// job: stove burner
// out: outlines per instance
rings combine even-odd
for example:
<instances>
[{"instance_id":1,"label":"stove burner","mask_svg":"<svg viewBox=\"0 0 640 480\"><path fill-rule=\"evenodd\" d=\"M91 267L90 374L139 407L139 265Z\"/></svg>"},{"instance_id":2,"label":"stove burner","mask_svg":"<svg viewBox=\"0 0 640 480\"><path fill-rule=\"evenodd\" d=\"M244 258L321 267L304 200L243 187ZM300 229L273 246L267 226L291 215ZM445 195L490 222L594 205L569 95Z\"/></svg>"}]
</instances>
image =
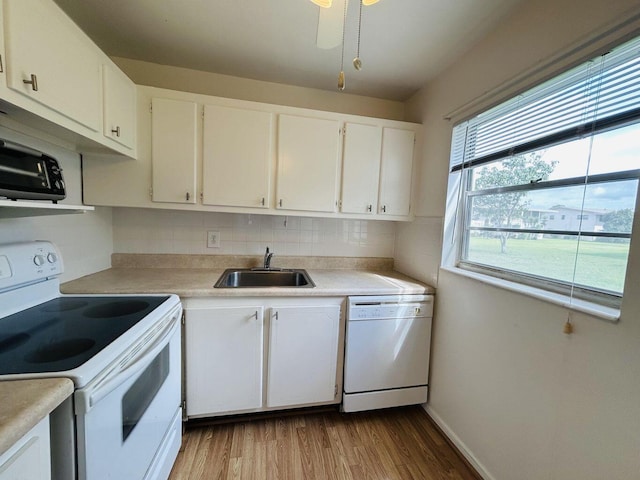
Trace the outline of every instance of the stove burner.
<instances>
[{"instance_id":1,"label":"stove burner","mask_svg":"<svg viewBox=\"0 0 640 480\"><path fill-rule=\"evenodd\" d=\"M24 332L10 335L4 335L0 336L0 352L10 351L11 350L18 347L28 341L32 337Z\"/></svg>"},{"instance_id":2,"label":"stove burner","mask_svg":"<svg viewBox=\"0 0 640 480\"><path fill-rule=\"evenodd\" d=\"M88 302L84 300L71 298L67 298L61 297L48 302L46 306L42 308L42 311L50 313L55 313L73 310L83 307L87 306Z\"/></svg>"},{"instance_id":3,"label":"stove burner","mask_svg":"<svg viewBox=\"0 0 640 480\"><path fill-rule=\"evenodd\" d=\"M10 315L0 318L0 375L54 372L64 372L81 368L87 362L101 353L104 349L138 323L143 320L169 298L167 296L147 295L108 296L102 295L65 296L63 295ZM2 294L0 294L0 312L2 308Z\"/></svg>"},{"instance_id":4,"label":"stove burner","mask_svg":"<svg viewBox=\"0 0 640 480\"><path fill-rule=\"evenodd\" d=\"M84 313L85 316L91 318L108 318L124 316L136 313L149 307L149 302L138 300L124 300L122 301L112 302L88 308Z\"/></svg>"},{"instance_id":5,"label":"stove burner","mask_svg":"<svg viewBox=\"0 0 640 480\"><path fill-rule=\"evenodd\" d=\"M41 347L37 350L25 356L25 360L30 363L44 363L53 362L66 359L80 354L92 348L96 343L94 340L86 338L73 338L49 344Z\"/></svg>"}]
</instances>

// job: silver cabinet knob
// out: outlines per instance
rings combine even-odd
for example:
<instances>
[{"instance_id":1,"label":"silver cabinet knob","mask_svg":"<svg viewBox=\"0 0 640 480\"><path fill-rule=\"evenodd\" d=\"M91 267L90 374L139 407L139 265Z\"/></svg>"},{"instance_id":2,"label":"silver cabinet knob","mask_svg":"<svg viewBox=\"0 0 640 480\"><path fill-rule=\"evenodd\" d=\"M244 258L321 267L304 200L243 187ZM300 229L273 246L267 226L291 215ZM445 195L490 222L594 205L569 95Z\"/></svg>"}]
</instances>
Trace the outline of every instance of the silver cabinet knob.
<instances>
[{"instance_id":1,"label":"silver cabinet knob","mask_svg":"<svg viewBox=\"0 0 640 480\"><path fill-rule=\"evenodd\" d=\"M23 79L23 83L26 84L30 84L33 91L38 91L37 77L35 74L31 74L30 76L30 80Z\"/></svg>"}]
</instances>

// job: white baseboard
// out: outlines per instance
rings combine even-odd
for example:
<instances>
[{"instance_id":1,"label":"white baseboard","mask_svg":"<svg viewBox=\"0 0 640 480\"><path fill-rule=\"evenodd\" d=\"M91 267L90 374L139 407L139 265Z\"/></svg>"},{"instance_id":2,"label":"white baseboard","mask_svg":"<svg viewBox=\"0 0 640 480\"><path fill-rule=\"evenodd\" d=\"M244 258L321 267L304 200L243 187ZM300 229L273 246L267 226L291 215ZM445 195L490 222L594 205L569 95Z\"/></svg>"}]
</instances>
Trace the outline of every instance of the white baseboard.
<instances>
[{"instance_id":1,"label":"white baseboard","mask_svg":"<svg viewBox=\"0 0 640 480\"><path fill-rule=\"evenodd\" d=\"M427 404L423 404L423 408L427 413L459 451L484 480L496 480L487 470L484 466L473 454L467 447L465 443L458 437L435 411Z\"/></svg>"}]
</instances>

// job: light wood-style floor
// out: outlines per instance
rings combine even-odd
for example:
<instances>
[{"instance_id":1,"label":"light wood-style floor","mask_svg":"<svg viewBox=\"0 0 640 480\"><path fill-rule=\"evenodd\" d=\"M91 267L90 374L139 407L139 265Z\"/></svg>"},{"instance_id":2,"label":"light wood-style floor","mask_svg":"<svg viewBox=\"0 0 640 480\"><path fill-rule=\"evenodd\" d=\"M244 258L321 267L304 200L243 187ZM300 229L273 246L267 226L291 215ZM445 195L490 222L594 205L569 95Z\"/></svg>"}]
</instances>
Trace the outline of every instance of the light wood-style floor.
<instances>
[{"instance_id":1,"label":"light wood-style floor","mask_svg":"<svg viewBox=\"0 0 640 480\"><path fill-rule=\"evenodd\" d=\"M333 411L251 420L240 418L238 422L208 426L188 427L183 440L183 449L179 455L169 480L229 479L266 480L286 479L291 480L316 479L355 480L366 479L475 480L479 479L461 460L436 429L422 408L417 406L404 408L352 414L343 414Z\"/></svg>"}]
</instances>

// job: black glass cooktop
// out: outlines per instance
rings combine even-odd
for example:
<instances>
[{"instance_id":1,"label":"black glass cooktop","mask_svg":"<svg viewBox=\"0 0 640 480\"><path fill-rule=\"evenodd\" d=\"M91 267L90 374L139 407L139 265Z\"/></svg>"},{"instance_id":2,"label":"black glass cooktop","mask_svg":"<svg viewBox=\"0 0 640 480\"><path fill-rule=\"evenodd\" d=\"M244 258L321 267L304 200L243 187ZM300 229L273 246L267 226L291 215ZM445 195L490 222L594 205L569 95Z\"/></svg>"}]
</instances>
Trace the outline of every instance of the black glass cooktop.
<instances>
[{"instance_id":1,"label":"black glass cooktop","mask_svg":"<svg viewBox=\"0 0 640 480\"><path fill-rule=\"evenodd\" d=\"M80 366L99 352L169 298L168 296L99 296L83 297L63 296L0 319L0 375L7 374L33 373L66 371Z\"/></svg>"}]
</instances>

